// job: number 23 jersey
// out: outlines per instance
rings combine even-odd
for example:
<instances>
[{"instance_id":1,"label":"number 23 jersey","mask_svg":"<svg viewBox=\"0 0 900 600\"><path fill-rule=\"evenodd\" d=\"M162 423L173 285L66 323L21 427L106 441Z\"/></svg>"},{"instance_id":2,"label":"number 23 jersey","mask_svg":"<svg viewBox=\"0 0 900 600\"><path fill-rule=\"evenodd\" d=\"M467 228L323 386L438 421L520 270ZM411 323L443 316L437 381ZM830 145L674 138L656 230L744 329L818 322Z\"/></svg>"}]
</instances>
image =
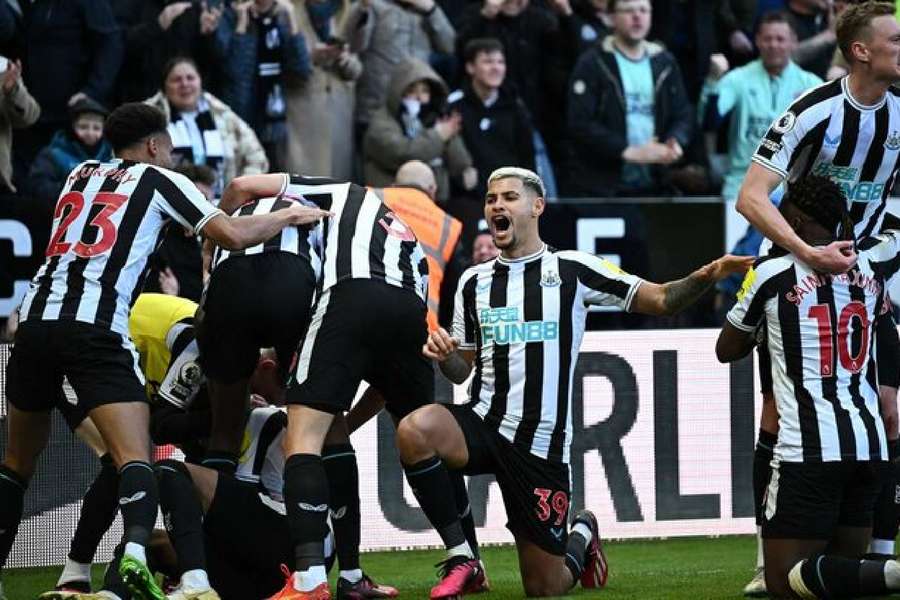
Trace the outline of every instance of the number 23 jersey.
<instances>
[{"instance_id":1,"label":"number 23 jersey","mask_svg":"<svg viewBox=\"0 0 900 600\"><path fill-rule=\"evenodd\" d=\"M20 309L20 320L77 320L127 335L129 308L141 291L148 258L157 246L162 228L172 219L187 229L198 232L214 217L221 214L186 177L166 169L132 161L115 160L104 163L89 161L77 166L70 174L57 202L45 262L34 277Z\"/></svg>"},{"instance_id":2,"label":"number 23 jersey","mask_svg":"<svg viewBox=\"0 0 900 600\"><path fill-rule=\"evenodd\" d=\"M889 232L860 241L858 261L853 269L844 274L830 275L817 273L790 254L775 250L747 273L736 303L726 318L736 328L751 333L765 319L768 345L771 357L774 390L780 423L775 459L786 462L865 461L887 459L885 429L880 415L873 324L885 301L886 289L900 266L900 231Z\"/></svg>"}]
</instances>

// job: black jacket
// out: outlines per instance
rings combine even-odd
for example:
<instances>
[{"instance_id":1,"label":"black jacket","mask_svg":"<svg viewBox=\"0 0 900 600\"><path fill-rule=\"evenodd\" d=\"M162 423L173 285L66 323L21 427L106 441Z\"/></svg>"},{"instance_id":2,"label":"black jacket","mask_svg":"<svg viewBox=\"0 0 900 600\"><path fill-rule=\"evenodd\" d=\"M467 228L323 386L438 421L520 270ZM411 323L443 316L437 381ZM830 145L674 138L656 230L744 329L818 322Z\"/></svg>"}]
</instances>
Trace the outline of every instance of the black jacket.
<instances>
[{"instance_id":1,"label":"black jacket","mask_svg":"<svg viewBox=\"0 0 900 600\"><path fill-rule=\"evenodd\" d=\"M617 193L622 170L621 154L628 147L625 102L622 82L613 51L611 35L579 57L570 79L567 106L567 131L572 147L566 193L591 196L605 196ZM655 89L654 104L656 136L661 142L674 137L683 148L687 147L693 133L694 112L689 102L678 66L672 55L657 44L647 43ZM657 189L646 192L661 191L663 168L655 167L653 171Z\"/></svg>"},{"instance_id":2,"label":"black jacket","mask_svg":"<svg viewBox=\"0 0 900 600\"><path fill-rule=\"evenodd\" d=\"M476 197L483 198L486 187L486 180L492 171L503 166L518 166L534 170L535 158L533 140L533 128L529 112L520 98L505 88L500 90L497 100L489 107L484 104L468 82L465 87L452 93L448 98L450 110L460 112L462 116L462 135L479 175Z\"/></svg>"},{"instance_id":3,"label":"black jacket","mask_svg":"<svg viewBox=\"0 0 900 600\"><path fill-rule=\"evenodd\" d=\"M506 82L515 88L535 119L540 119L544 103L544 86L546 82L550 51L560 44L560 31L556 17L548 11L529 4L516 18L500 14L490 20L481 15L482 4L478 2L469 5L464 13L457 35L458 55L462 56L466 43L474 38L496 38L502 42L507 66Z\"/></svg>"},{"instance_id":4,"label":"black jacket","mask_svg":"<svg viewBox=\"0 0 900 600\"><path fill-rule=\"evenodd\" d=\"M119 102L142 101L154 95L161 87L162 69L169 60L177 56L188 56L195 60L204 79L204 90L217 92L215 84L219 73L215 68L214 50L215 34L200 35L200 6L195 3L174 21L166 31L161 28L158 19L160 13L172 1L168 0L115 0L113 10L123 32L127 65L120 74L118 84Z\"/></svg>"},{"instance_id":5,"label":"black jacket","mask_svg":"<svg viewBox=\"0 0 900 600\"><path fill-rule=\"evenodd\" d=\"M67 125L69 121L67 103L71 96L80 91L99 102L104 103L108 101L123 58L122 39L108 0L37 0L33 2L22 2L24 34L26 48L23 75L27 88L42 108L39 123Z\"/></svg>"}]
</instances>

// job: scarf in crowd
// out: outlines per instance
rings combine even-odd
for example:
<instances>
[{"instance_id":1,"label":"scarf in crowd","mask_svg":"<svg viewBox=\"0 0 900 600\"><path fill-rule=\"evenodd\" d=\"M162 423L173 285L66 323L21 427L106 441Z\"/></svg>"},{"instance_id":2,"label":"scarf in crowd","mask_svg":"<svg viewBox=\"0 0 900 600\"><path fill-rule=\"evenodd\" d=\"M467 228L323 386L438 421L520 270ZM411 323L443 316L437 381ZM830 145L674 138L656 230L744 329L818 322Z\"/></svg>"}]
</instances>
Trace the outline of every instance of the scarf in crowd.
<instances>
[{"instance_id":1,"label":"scarf in crowd","mask_svg":"<svg viewBox=\"0 0 900 600\"><path fill-rule=\"evenodd\" d=\"M312 26L320 41L326 42L331 36L331 20L339 8L339 4L340 0L307 0L305 4L310 20Z\"/></svg>"},{"instance_id":2,"label":"scarf in crowd","mask_svg":"<svg viewBox=\"0 0 900 600\"><path fill-rule=\"evenodd\" d=\"M170 105L170 112L171 116L168 131L172 139L173 147L173 158L176 163L203 164L214 170L218 175L214 191L217 197L221 194L223 185L225 144L222 134L217 128L207 100L201 96L193 123L187 116L183 115ZM197 155L202 152L202 156Z\"/></svg>"},{"instance_id":3,"label":"scarf in crowd","mask_svg":"<svg viewBox=\"0 0 900 600\"><path fill-rule=\"evenodd\" d=\"M276 19L273 15L266 15L259 18L257 22L258 39L257 44L256 113L258 121L256 129L262 143L273 143L285 139L287 134L286 121L286 109L281 80L281 45L287 41L282 39Z\"/></svg>"}]
</instances>

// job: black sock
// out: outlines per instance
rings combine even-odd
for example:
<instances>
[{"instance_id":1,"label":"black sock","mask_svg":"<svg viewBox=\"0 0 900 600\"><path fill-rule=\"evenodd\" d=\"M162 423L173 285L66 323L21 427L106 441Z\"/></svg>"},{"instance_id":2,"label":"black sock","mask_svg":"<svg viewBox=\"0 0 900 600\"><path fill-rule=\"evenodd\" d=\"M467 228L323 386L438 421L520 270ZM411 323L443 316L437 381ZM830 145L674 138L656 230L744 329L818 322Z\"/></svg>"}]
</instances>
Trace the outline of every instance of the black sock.
<instances>
[{"instance_id":1,"label":"black sock","mask_svg":"<svg viewBox=\"0 0 900 600\"><path fill-rule=\"evenodd\" d=\"M566 548L565 565L570 571L573 577L573 585L579 581L584 570L588 542L581 534L575 531L570 531L568 537Z\"/></svg>"},{"instance_id":2,"label":"black sock","mask_svg":"<svg viewBox=\"0 0 900 600\"><path fill-rule=\"evenodd\" d=\"M763 504L766 488L770 481L772 469L771 464L774 446L777 441L777 435L760 429L757 443L754 451L753 474L753 487L756 523L762 526Z\"/></svg>"},{"instance_id":3,"label":"black sock","mask_svg":"<svg viewBox=\"0 0 900 600\"><path fill-rule=\"evenodd\" d=\"M328 482L321 456L310 454L294 454L287 459L284 469L284 498L287 511L288 524L295 551L295 570L306 571L312 566L324 565L324 538L328 532L327 523L327 516L329 497Z\"/></svg>"},{"instance_id":4,"label":"black sock","mask_svg":"<svg viewBox=\"0 0 900 600\"><path fill-rule=\"evenodd\" d=\"M160 506L163 513L165 526L178 558L178 565L181 573L196 569L206 569L204 538L202 526L203 514L201 505L196 493L189 473L184 463L173 460L162 460L155 465L159 488Z\"/></svg>"},{"instance_id":5,"label":"black sock","mask_svg":"<svg viewBox=\"0 0 900 600\"><path fill-rule=\"evenodd\" d=\"M205 456L200 464L205 467L216 470L220 472L232 475L236 472L238 460L237 455L231 452L210 450L206 452Z\"/></svg>"},{"instance_id":6,"label":"black sock","mask_svg":"<svg viewBox=\"0 0 900 600\"><path fill-rule=\"evenodd\" d=\"M358 465L353 447L349 443L324 447L322 459L328 481L329 493L329 504L331 511L331 521L335 539L335 548L341 570L351 570L360 568L359 555L361 521L360 509Z\"/></svg>"},{"instance_id":7,"label":"black sock","mask_svg":"<svg viewBox=\"0 0 900 600\"><path fill-rule=\"evenodd\" d=\"M873 518L872 538L880 540L894 540L897 536L900 525L900 506L898 502L900 498L900 479L898 471L900 467L900 440L889 440L888 444L890 461L885 471L883 485L876 502Z\"/></svg>"},{"instance_id":8,"label":"black sock","mask_svg":"<svg viewBox=\"0 0 900 600\"><path fill-rule=\"evenodd\" d=\"M448 549L463 544L466 539L459 520L455 498L447 492L452 486L449 474L441 459L437 455L411 465L404 465L405 474L408 482L426 516L437 531Z\"/></svg>"},{"instance_id":9,"label":"black sock","mask_svg":"<svg viewBox=\"0 0 900 600\"><path fill-rule=\"evenodd\" d=\"M24 494L28 483L18 474L4 465L0 465L0 568L4 567L16 537L19 525L22 517L24 505Z\"/></svg>"},{"instance_id":10,"label":"black sock","mask_svg":"<svg viewBox=\"0 0 900 600\"><path fill-rule=\"evenodd\" d=\"M465 481L463 474L459 471L449 471L450 482L453 486L457 509L457 512L464 535L475 557L480 559L480 553L478 545L475 525Z\"/></svg>"},{"instance_id":11,"label":"black sock","mask_svg":"<svg viewBox=\"0 0 900 600\"><path fill-rule=\"evenodd\" d=\"M100 459L101 469L84 496L78 523L72 540L68 557L77 563L86 564L92 563L98 545L113 522L118 511L118 472L110 454L104 454Z\"/></svg>"},{"instance_id":12,"label":"black sock","mask_svg":"<svg viewBox=\"0 0 900 600\"><path fill-rule=\"evenodd\" d=\"M884 562L844 558L835 556L820 555L804 561L801 567L801 573L804 583L810 591L823 598L852 598L884 595L887 591L884 575Z\"/></svg>"},{"instance_id":13,"label":"black sock","mask_svg":"<svg viewBox=\"0 0 900 600\"><path fill-rule=\"evenodd\" d=\"M153 470L149 464L143 461L131 461L122 466L119 472L118 501L122 514L124 526L124 542L131 542L146 546L156 521L158 509L158 492Z\"/></svg>"}]
</instances>

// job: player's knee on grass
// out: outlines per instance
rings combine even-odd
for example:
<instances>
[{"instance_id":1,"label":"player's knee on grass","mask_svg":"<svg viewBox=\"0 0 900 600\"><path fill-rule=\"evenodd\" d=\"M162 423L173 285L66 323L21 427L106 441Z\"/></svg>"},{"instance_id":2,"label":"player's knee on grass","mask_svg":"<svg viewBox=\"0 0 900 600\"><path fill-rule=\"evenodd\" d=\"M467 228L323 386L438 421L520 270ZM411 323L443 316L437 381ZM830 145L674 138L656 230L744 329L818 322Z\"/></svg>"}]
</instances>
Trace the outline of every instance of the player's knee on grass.
<instances>
[{"instance_id":1,"label":"player's knee on grass","mask_svg":"<svg viewBox=\"0 0 900 600\"><path fill-rule=\"evenodd\" d=\"M560 560L546 563L543 569L522 570L522 584L527 597L543 597L564 595L572 586L572 576L561 559Z\"/></svg>"}]
</instances>

